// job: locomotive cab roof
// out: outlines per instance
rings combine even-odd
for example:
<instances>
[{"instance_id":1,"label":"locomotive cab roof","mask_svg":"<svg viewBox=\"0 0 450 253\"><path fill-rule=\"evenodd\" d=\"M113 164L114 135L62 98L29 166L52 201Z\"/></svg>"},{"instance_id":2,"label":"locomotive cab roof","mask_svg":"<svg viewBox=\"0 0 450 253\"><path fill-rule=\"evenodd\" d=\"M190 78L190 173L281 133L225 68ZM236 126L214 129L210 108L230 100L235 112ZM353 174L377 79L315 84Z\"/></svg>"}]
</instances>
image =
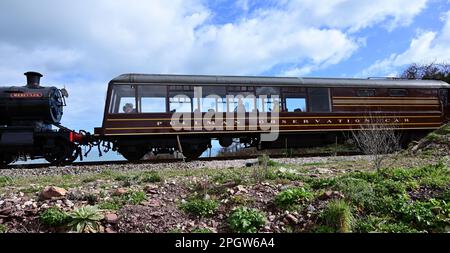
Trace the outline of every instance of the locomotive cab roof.
<instances>
[{"instance_id":1,"label":"locomotive cab roof","mask_svg":"<svg viewBox=\"0 0 450 253\"><path fill-rule=\"evenodd\" d=\"M450 84L443 81L433 80L422 80L410 79L388 78L365 79L359 78L329 78L301 77L278 77L256 76L232 76L210 75L176 75L154 74L137 74L132 73L128 74L123 74L111 80L110 84L126 84L130 83L149 84L157 83L160 84L173 84L171 83L186 84L213 85L261 85L284 86L322 87L365 87L380 88L387 87L410 88L450 88Z\"/></svg>"}]
</instances>

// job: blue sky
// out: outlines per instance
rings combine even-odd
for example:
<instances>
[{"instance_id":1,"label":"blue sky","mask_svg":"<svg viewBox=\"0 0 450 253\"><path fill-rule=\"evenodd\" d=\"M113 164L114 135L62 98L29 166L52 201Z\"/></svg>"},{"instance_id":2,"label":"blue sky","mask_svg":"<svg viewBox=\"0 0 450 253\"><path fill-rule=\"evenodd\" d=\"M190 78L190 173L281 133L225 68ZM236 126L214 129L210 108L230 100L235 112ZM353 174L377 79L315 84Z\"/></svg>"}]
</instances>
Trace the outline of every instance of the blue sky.
<instances>
[{"instance_id":1,"label":"blue sky","mask_svg":"<svg viewBox=\"0 0 450 253\"><path fill-rule=\"evenodd\" d=\"M107 82L119 74L130 72L153 73L294 76L346 77L390 76L399 74L410 63L449 62L450 54L450 2L446 0L298 0L261 1L251 0L219 0L215 1L197 0L186 1L178 0L118 0L114 1L102 0L91 1L85 0L38 0L34 1L16 0L1 0L0 8L0 85L24 84L25 79L23 73L30 70L41 71L44 75L42 83L68 88L70 95L62 124L71 128L91 130L101 124Z\"/></svg>"}]
</instances>

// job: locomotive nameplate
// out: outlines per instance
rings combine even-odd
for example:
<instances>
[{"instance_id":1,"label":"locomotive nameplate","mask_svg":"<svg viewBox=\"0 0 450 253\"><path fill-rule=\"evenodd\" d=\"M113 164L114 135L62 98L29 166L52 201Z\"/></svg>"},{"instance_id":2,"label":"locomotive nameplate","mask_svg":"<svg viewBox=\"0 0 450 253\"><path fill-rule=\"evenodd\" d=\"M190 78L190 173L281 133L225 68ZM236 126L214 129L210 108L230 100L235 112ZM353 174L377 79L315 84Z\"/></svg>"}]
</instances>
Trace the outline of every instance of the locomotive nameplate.
<instances>
[{"instance_id":1,"label":"locomotive nameplate","mask_svg":"<svg viewBox=\"0 0 450 253\"><path fill-rule=\"evenodd\" d=\"M43 94L40 92L28 92L24 93L11 93L10 96L12 98L39 98L43 97Z\"/></svg>"}]
</instances>

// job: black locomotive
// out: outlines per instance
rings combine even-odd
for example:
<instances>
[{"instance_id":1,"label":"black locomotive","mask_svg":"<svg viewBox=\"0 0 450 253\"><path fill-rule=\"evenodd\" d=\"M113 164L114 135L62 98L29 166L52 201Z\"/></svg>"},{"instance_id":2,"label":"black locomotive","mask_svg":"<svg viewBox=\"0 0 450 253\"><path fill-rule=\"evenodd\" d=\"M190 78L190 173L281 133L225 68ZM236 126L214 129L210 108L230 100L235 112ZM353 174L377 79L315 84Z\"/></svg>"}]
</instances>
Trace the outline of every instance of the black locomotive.
<instances>
[{"instance_id":1,"label":"black locomotive","mask_svg":"<svg viewBox=\"0 0 450 253\"><path fill-rule=\"evenodd\" d=\"M81 153L80 145L86 142L86 136L82 133L77 133L60 125L60 121L62 117L65 104L65 99L68 95L65 89L59 89L55 87L44 87L40 86L40 79L42 75L36 72L28 72L24 74L27 78L27 84L24 86L0 87L0 166L5 166L21 158L25 159L29 158L33 159L44 158L49 162L55 165L67 164L73 162ZM55 125L56 129L52 129Z\"/></svg>"}]
</instances>

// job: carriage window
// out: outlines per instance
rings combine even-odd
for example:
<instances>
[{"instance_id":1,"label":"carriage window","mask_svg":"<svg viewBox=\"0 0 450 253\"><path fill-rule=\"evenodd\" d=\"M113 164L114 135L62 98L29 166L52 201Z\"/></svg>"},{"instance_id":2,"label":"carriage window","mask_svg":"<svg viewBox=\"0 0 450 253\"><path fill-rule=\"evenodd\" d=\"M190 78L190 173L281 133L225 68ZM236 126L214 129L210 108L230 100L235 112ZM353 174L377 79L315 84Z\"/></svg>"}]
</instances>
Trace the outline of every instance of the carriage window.
<instances>
[{"instance_id":1,"label":"carriage window","mask_svg":"<svg viewBox=\"0 0 450 253\"><path fill-rule=\"evenodd\" d=\"M376 93L375 89L359 89L357 92L357 96L364 97L368 97L375 96L376 94Z\"/></svg>"},{"instance_id":2,"label":"carriage window","mask_svg":"<svg viewBox=\"0 0 450 253\"><path fill-rule=\"evenodd\" d=\"M330 102L329 89L327 88L310 88L309 91L309 111L312 112L329 112L330 110Z\"/></svg>"},{"instance_id":3,"label":"carriage window","mask_svg":"<svg viewBox=\"0 0 450 253\"><path fill-rule=\"evenodd\" d=\"M279 87L274 87L266 86L264 87L257 87L256 89L257 107L258 111L262 112L266 112L281 111L280 89Z\"/></svg>"},{"instance_id":4,"label":"carriage window","mask_svg":"<svg viewBox=\"0 0 450 253\"><path fill-rule=\"evenodd\" d=\"M203 112L225 112L226 110L226 88L222 86L203 86L201 92L202 90L202 97L200 103L202 113Z\"/></svg>"},{"instance_id":5,"label":"carriage window","mask_svg":"<svg viewBox=\"0 0 450 253\"><path fill-rule=\"evenodd\" d=\"M306 112L306 98L288 98L287 96L286 101L286 110L289 112Z\"/></svg>"},{"instance_id":6,"label":"carriage window","mask_svg":"<svg viewBox=\"0 0 450 253\"><path fill-rule=\"evenodd\" d=\"M405 89L390 89L389 91L389 95L392 96L406 96L407 94L407 90Z\"/></svg>"},{"instance_id":7,"label":"carriage window","mask_svg":"<svg viewBox=\"0 0 450 253\"><path fill-rule=\"evenodd\" d=\"M136 99L135 95L136 89L134 85L115 85L112 89L110 100L109 109L109 113L136 113Z\"/></svg>"},{"instance_id":8,"label":"carriage window","mask_svg":"<svg viewBox=\"0 0 450 253\"><path fill-rule=\"evenodd\" d=\"M184 94L179 94L172 97L173 96L170 96L169 101L169 108L171 113L180 112L192 112L192 107L191 98L188 96Z\"/></svg>"},{"instance_id":9,"label":"carriage window","mask_svg":"<svg viewBox=\"0 0 450 253\"><path fill-rule=\"evenodd\" d=\"M228 108L227 111L230 112L236 112L241 111L250 112L256 109L256 100L254 91L254 87L250 86L228 86L228 92L226 100Z\"/></svg>"},{"instance_id":10,"label":"carriage window","mask_svg":"<svg viewBox=\"0 0 450 253\"><path fill-rule=\"evenodd\" d=\"M139 112L145 113L162 112L166 112L166 103L167 91L166 86L148 85L140 85L138 92L138 104Z\"/></svg>"}]
</instances>

